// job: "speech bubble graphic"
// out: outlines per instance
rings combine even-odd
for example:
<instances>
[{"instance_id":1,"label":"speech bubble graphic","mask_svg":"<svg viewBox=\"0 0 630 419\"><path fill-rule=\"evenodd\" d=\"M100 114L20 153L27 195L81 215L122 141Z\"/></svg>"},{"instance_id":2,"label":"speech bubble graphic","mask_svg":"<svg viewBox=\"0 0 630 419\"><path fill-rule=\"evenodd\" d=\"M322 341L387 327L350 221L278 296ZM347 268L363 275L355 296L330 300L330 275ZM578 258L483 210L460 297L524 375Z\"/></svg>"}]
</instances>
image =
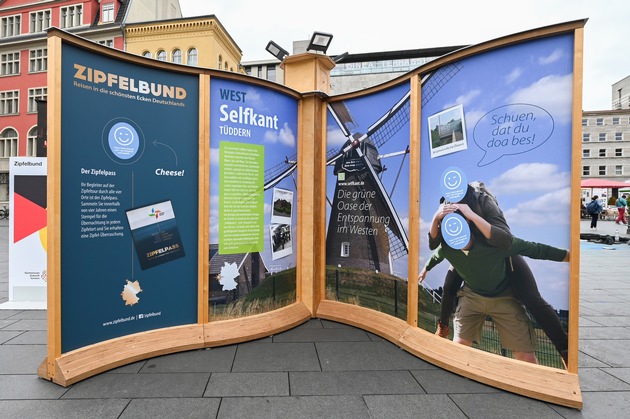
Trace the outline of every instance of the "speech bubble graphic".
<instances>
[{"instance_id":1,"label":"speech bubble graphic","mask_svg":"<svg viewBox=\"0 0 630 419\"><path fill-rule=\"evenodd\" d=\"M470 228L465 218L456 213L451 213L444 217L441 223L441 231L445 244L454 249L459 250L464 248L470 242Z\"/></svg>"},{"instance_id":2,"label":"speech bubble graphic","mask_svg":"<svg viewBox=\"0 0 630 419\"><path fill-rule=\"evenodd\" d=\"M476 124L473 131L473 138L478 147L486 152L478 164L478 167L486 166L507 155L513 155L526 153L544 144L551 136L554 130L554 119L548 111L536 105L518 103L498 107L485 114Z\"/></svg>"},{"instance_id":3,"label":"speech bubble graphic","mask_svg":"<svg viewBox=\"0 0 630 419\"><path fill-rule=\"evenodd\" d=\"M462 200L467 191L467 178L462 169L454 166L450 166L443 171L440 180L440 188L442 195L449 202L458 202Z\"/></svg>"}]
</instances>

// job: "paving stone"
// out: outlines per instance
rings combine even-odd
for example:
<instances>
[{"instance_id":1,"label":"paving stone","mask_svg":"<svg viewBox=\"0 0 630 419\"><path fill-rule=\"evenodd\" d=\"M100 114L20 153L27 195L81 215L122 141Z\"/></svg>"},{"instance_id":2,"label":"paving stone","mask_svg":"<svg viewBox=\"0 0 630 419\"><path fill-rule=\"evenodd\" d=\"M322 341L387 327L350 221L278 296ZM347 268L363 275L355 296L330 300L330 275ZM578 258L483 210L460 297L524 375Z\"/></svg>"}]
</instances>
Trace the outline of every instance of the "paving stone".
<instances>
[{"instance_id":1,"label":"paving stone","mask_svg":"<svg viewBox=\"0 0 630 419\"><path fill-rule=\"evenodd\" d=\"M435 394L433 395L397 395L389 396L375 395L365 396L364 398L370 413L370 418L379 419L451 419L466 418L457 405L446 395Z\"/></svg>"},{"instance_id":2,"label":"paving stone","mask_svg":"<svg viewBox=\"0 0 630 419\"><path fill-rule=\"evenodd\" d=\"M159 357L149 359L139 372L143 373L189 372L209 372L230 371L234 358L236 346L227 346L225 347L201 349L181 352Z\"/></svg>"},{"instance_id":3,"label":"paving stone","mask_svg":"<svg viewBox=\"0 0 630 419\"><path fill-rule=\"evenodd\" d=\"M0 374L36 374L39 367L47 355L47 349L45 345L10 345L4 344L0 346Z\"/></svg>"},{"instance_id":4,"label":"paving stone","mask_svg":"<svg viewBox=\"0 0 630 419\"><path fill-rule=\"evenodd\" d=\"M208 385L204 394L204 397L273 396L289 396L289 377L287 372L272 372L266 373L212 373Z\"/></svg>"},{"instance_id":5,"label":"paving stone","mask_svg":"<svg viewBox=\"0 0 630 419\"><path fill-rule=\"evenodd\" d=\"M10 345L47 345L47 331L42 331L37 330L31 331L18 332L18 336L4 343Z\"/></svg>"},{"instance_id":6,"label":"paving stone","mask_svg":"<svg viewBox=\"0 0 630 419\"><path fill-rule=\"evenodd\" d=\"M86 379L75 384L64 394L63 398L72 399L92 399L147 398L202 397L210 375L209 373L171 373L167 374L102 374Z\"/></svg>"},{"instance_id":7,"label":"paving stone","mask_svg":"<svg viewBox=\"0 0 630 419\"><path fill-rule=\"evenodd\" d=\"M259 419L270 418L285 418L318 419L325 418L364 419L370 417L366 405L360 396L309 396L307 397L239 397L223 399L219 411L218 418L225 419L232 419L255 418Z\"/></svg>"},{"instance_id":8,"label":"paving stone","mask_svg":"<svg viewBox=\"0 0 630 419\"><path fill-rule=\"evenodd\" d=\"M220 399L212 399L208 398L204 399L196 398L166 398L162 399L135 399L130 402L120 417L120 419L130 418L137 419L174 418L206 419L216 417L220 403Z\"/></svg>"},{"instance_id":9,"label":"paving stone","mask_svg":"<svg viewBox=\"0 0 630 419\"><path fill-rule=\"evenodd\" d=\"M50 419L74 419L97 418L118 418L129 402L129 400L123 399L102 399L97 398L90 400L0 400L0 412L3 418L20 419L43 418Z\"/></svg>"},{"instance_id":10,"label":"paving stone","mask_svg":"<svg viewBox=\"0 0 630 419\"><path fill-rule=\"evenodd\" d=\"M362 330L354 328L350 329L336 328L303 328L299 329L293 329L277 335L273 336L273 342L309 342L344 341L369 341L370 339L367 333Z\"/></svg>"},{"instance_id":11,"label":"paving stone","mask_svg":"<svg viewBox=\"0 0 630 419\"><path fill-rule=\"evenodd\" d=\"M456 393L492 393L500 391L495 388L441 369L413 370L411 372L415 378L426 392L430 394L441 393L441 394Z\"/></svg>"},{"instance_id":12,"label":"paving stone","mask_svg":"<svg viewBox=\"0 0 630 419\"><path fill-rule=\"evenodd\" d=\"M0 399L4 400L31 399L59 399L68 389L51 382L38 377L37 375L0 375ZM2 411L0 412L1 417Z\"/></svg>"},{"instance_id":13,"label":"paving stone","mask_svg":"<svg viewBox=\"0 0 630 419\"><path fill-rule=\"evenodd\" d=\"M544 402L513 394L501 392L494 394L451 394L450 397L466 416L467 418L500 419L562 419L561 415Z\"/></svg>"},{"instance_id":14,"label":"paving stone","mask_svg":"<svg viewBox=\"0 0 630 419\"><path fill-rule=\"evenodd\" d=\"M231 372L260 372L283 371L321 371L318 355L313 343L259 343L248 345L239 345L233 367Z\"/></svg>"},{"instance_id":15,"label":"paving stone","mask_svg":"<svg viewBox=\"0 0 630 419\"><path fill-rule=\"evenodd\" d=\"M432 368L436 367L416 357L386 341L380 342L373 342L371 341L366 343L362 342L316 342L317 352L321 361L322 371L371 370L406 370Z\"/></svg>"},{"instance_id":16,"label":"paving stone","mask_svg":"<svg viewBox=\"0 0 630 419\"><path fill-rule=\"evenodd\" d=\"M426 393L408 371L333 371L329 372L290 372L291 395L353 395L386 394L421 394Z\"/></svg>"}]
</instances>

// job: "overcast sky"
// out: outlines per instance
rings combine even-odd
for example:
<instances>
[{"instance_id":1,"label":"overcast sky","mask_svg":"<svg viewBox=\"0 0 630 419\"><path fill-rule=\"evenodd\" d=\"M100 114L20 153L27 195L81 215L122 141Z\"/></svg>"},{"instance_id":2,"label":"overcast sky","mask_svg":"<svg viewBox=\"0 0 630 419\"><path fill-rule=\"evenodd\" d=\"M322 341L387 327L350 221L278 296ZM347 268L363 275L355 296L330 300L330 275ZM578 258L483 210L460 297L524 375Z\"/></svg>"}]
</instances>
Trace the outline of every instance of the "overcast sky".
<instances>
[{"instance_id":1,"label":"overcast sky","mask_svg":"<svg viewBox=\"0 0 630 419\"><path fill-rule=\"evenodd\" d=\"M242 50L244 62L272 57L265 50L268 41L272 39L291 53L293 41L309 39L313 31L329 32L335 35L327 54L361 53L475 44L527 30L554 24L588 18L585 28L584 60L583 110L611 110L612 84L630 75L630 57L628 41L630 16L630 3L626 0L532 0L520 3L501 0L412 2L400 0L389 0L374 6L368 2L352 0L344 1L319 0L312 3L312 11L306 3L286 0L267 1L235 0L216 2L193 0L179 0L184 17L215 15Z\"/></svg>"}]
</instances>

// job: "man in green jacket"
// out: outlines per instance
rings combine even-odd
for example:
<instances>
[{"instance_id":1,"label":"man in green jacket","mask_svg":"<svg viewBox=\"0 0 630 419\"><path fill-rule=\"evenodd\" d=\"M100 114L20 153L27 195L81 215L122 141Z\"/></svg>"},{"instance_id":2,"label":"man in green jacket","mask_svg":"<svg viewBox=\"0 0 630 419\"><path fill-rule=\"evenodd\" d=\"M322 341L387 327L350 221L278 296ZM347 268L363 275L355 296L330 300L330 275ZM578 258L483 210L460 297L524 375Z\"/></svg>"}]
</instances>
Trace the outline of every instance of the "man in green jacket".
<instances>
[{"instance_id":1,"label":"man in green jacket","mask_svg":"<svg viewBox=\"0 0 630 419\"><path fill-rule=\"evenodd\" d=\"M535 356L536 338L524 307L514 296L509 284L507 261L510 256L519 255L527 256L531 258L558 261L569 261L569 251L539 243L529 242L512 236L512 244L507 248L498 248L475 242L470 234L469 240L466 246L456 249L441 243L426 264L419 277L420 281L424 280L428 271L445 259L449 261L463 279L465 286L457 293L460 297L454 321L455 331L453 340L464 345L471 346L473 342L480 342L483 324L487 315L491 316L497 326L503 347L512 350L515 358L526 362L538 363ZM449 204L443 211L451 213L458 211L487 238L491 235L491 225L475 213L466 204Z\"/></svg>"}]
</instances>

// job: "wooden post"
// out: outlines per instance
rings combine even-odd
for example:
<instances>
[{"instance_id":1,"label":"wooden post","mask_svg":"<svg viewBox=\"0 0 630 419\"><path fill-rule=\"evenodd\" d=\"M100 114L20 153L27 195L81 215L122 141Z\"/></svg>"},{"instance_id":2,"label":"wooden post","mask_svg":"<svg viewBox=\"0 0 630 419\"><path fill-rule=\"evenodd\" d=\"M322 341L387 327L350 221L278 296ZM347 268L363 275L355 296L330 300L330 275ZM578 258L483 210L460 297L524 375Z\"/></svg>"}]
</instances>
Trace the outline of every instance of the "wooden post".
<instances>
[{"instance_id":1,"label":"wooden post","mask_svg":"<svg viewBox=\"0 0 630 419\"><path fill-rule=\"evenodd\" d=\"M305 95L301 102L298 120L298 187L299 193L298 197L299 237L297 251L298 266L297 271L297 301L303 303L314 317L319 303L325 296L325 143L325 119L326 107L324 101L330 91L330 70L336 65L329 57L321 54L306 53L287 57L282 65L285 75L285 84L289 87L301 92Z\"/></svg>"}]
</instances>

